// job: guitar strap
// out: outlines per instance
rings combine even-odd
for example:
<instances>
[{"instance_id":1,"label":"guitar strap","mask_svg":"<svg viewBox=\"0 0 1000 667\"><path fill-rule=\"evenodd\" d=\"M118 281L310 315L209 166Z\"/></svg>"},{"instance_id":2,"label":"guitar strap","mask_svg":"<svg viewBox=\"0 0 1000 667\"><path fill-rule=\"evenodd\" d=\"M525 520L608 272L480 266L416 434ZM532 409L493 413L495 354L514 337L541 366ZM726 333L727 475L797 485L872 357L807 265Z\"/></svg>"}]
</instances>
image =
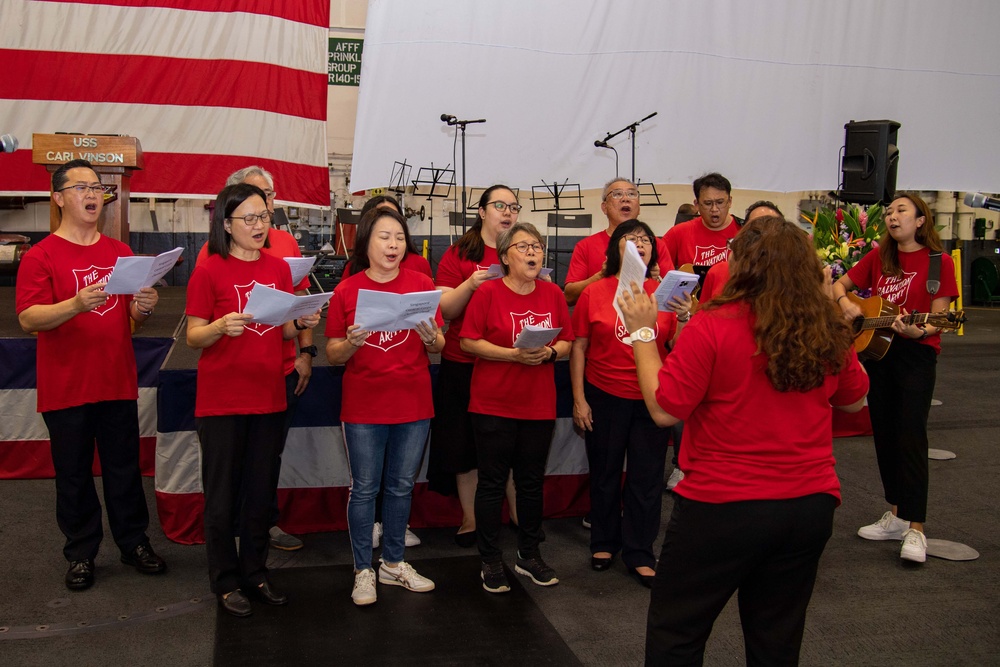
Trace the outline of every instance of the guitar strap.
<instances>
[{"instance_id":1,"label":"guitar strap","mask_svg":"<svg viewBox=\"0 0 1000 667\"><path fill-rule=\"evenodd\" d=\"M926 284L927 292L933 297L939 290L941 285L940 281L941 263L941 257L942 253L939 251L929 253L929 259L928 276Z\"/></svg>"}]
</instances>

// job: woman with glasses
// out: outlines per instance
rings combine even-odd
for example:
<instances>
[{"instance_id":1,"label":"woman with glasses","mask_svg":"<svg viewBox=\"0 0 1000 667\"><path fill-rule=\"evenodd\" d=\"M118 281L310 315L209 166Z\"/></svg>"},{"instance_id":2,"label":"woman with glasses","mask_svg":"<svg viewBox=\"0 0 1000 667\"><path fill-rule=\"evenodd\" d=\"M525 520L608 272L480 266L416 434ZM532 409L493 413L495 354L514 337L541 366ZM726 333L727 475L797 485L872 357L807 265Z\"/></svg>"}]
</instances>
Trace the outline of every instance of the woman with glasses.
<instances>
[{"instance_id":1,"label":"woman with glasses","mask_svg":"<svg viewBox=\"0 0 1000 667\"><path fill-rule=\"evenodd\" d=\"M669 433L655 424L646 409L635 373L635 363L629 334L614 307L614 300L627 241L633 243L646 266L645 292L652 294L659 284L649 277L650 267L656 265L658 249L652 230L642 221L631 220L620 223L612 233L606 256L604 278L585 287L573 311L574 340L570 362L574 406L573 421L584 433L590 474L591 568L597 571L608 570L619 550L629 572L648 588L654 577L656 560L652 549L660 524L663 472ZM652 336L661 361L689 318L693 303L688 293L685 299L674 299L671 311L659 311ZM628 463L623 490L622 476L627 454Z\"/></svg>"},{"instance_id":2,"label":"woman with glasses","mask_svg":"<svg viewBox=\"0 0 1000 667\"><path fill-rule=\"evenodd\" d=\"M469 412L470 389L475 357L461 349L460 338L466 308L475 292L490 279L489 268L500 263L496 248L498 236L516 223L521 207L511 189L498 183L486 189L480 197L477 222L453 245L445 252L437 268L436 287L443 292L440 305L442 314L450 322L445 338L435 393L435 415L428 469L429 489L445 495L458 495L462 512L461 524L455 536L457 545L467 548L476 545L476 521L474 508L477 484L477 458ZM512 522L517 523L513 486L512 482L507 485L507 496Z\"/></svg>"},{"instance_id":3,"label":"woman with glasses","mask_svg":"<svg viewBox=\"0 0 1000 667\"><path fill-rule=\"evenodd\" d=\"M634 348L639 386L653 421L664 427L685 419L682 465L687 476L677 489L658 564L647 617L646 664L701 664L714 621L737 590L748 664L797 665L807 609L822 552L832 532L834 509L841 501L832 448L832 405L853 413L862 408L869 383L852 347L852 332L826 294L824 271L807 236L794 224L776 217L761 217L745 225L733 241L729 279L722 293L697 312L664 362L643 329L657 323L657 304L636 284L618 299Z\"/></svg>"},{"instance_id":4,"label":"woman with glasses","mask_svg":"<svg viewBox=\"0 0 1000 667\"><path fill-rule=\"evenodd\" d=\"M440 313L413 328L390 332L367 330L357 307L360 290L402 294L435 290L429 277L400 267L406 249L405 219L391 209L373 209L361 221L355 249L361 270L339 284L330 303L326 331L326 353L331 364L345 365L340 415L351 474L351 484L347 512L354 562L353 602L360 607L377 602L376 574L372 566L376 495L384 483L382 554L377 576L379 583L427 593L436 587L432 581L418 574L404 559L406 525L410 514L412 490L423 456L433 410L428 354L440 352L444 345Z\"/></svg>"},{"instance_id":5,"label":"woman with glasses","mask_svg":"<svg viewBox=\"0 0 1000 667\"><path fill-rule=\"evenodd\" d=\"M272 605L285 605L287 598L273 589L268 581L266 568L272 498L277 484L279 454L283 440L286 393L282 344L307 328L313 328L319 323L319 312L276 326L252 322L252 313L243 313L250 291L258 284L292 293L291 275L285 261L261 252L267 243L270 216L264 192L251 184L239 184L225 187L217 197L209 232L208 257L196 267L189 280L187 308L187 344L202 351L198 363L195 415L202 454L202 477L205 499L204 529L211 587L223 609L234 616L248 616L253 612L246 595ZM234 539L241 539L238 551Z\"/></svg>"},{"instance_id":6,"label":"woman with glasses","mask_svg":"<svg viewBox=\"0 0 1000 667\"><path fill-rule=\"evenodd\" d=\"M567 304L558 286L539 279L545 248L541 234L529 223L516 223L497 237L497 251L503 277L482 284L468 303L461 332L461 349L475 358L468 408L473 426L478 465L478 485L475 498L476 533L481 558L483 587L492 594L509 591L498 541L505 487L511 473L517 490L518 544L515 571L542 587L559 583L553 570L542 560L540 552L544 473L556 416L555 360L569 355L572 338ZM518 342L518 338L529 328L559 329L547 344Z\"/></svg>"}]
</instances>

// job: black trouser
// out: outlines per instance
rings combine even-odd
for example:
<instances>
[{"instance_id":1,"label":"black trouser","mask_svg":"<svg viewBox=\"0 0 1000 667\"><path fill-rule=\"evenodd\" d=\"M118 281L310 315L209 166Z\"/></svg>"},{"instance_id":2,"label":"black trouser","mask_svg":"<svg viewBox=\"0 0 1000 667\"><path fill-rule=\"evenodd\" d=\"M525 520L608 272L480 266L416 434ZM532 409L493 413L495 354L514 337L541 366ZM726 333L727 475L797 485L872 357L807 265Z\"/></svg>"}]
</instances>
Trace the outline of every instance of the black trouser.
<instances>
[{"instance_id":1,"label":"black trouser","mask_svg":"<svg viewBox=\"0 0 1000 667\"><path fill-rule=\"evenodd\" d=\"M897 335L882 360L865 363L870 383L868 402L877 458L886 501L898 507L897 516L905 521L925 522L929 481L927 424L936 378L937 353L931 347Z\"/></svg>"},{"instance_id":2,"label":"black trouser","mask_svg":"<svg viewBox=\"0 0 1000 667\"><path fill-rule=\"evenodd\" d=\"M471 417L474 431L478 460L478 484L475 499L475 513L477 528L477 542L483 562L500 562L503 553L497 545L501 524L501 514L508 476L512 470L516 493L516 505L518 521L518 551L527 559L538 554L543 510L543 492L544 474L555 420L523 420L473 413Z\"/></svg>"},{"instance_id":3,"label":"black trouser","mask_svg":"<svg viewBox=\"0 0 1000 667\"><path fill-rule=\"evenodd\" d=\"M196 423L202 454L202 480L205 499L204 529L211 587L215 594L224 594L246 585L258 585L266 581L267 565L269 514L274 494L278 467L276 463L282 440L283 411L261 415L234 415L196 418ZM240 539L239 553L235 544L237 533Z\"/></svg>"},{"instance_id":4,"label":"black trouser","mask_svg":"<svg viewBox=\"0 0 1000 667\"><path fill-rule=\"evenodd\" d=\"M654 423L642 399L628 399L614 396L585 381L585 395L593 415L593 431L584 432L590 473L591 521L590 553L607 552L614 554L621 550L623 562L630 567L656 567L653 545L660 527L663 475L666 455L668 431L660 428ZM622 475L627 453L627 466L623 490Z\"/></svg>"},{"instance_id":5,"label":"black trouser","mask_svg":"<svg viewBox=\"0 0 1000 667\"><path fill-rule=\"evenodd\" d=\"M813 589L819 559L831 534L836 498L826 494L816 494L795 499L767 501L748 501L716 504L699 502L677 496L666 532L651 596L647 622L646 665L702 665L706 641L713 624L733 593L737 591L748 665L797 665L807 608Z\"/></svg>"},{"instance_id":6,"label":"black trouser","mask_svg":"<svg viewBox=\"0 0 1000 667\"><path fill-rule=\"evenodd\" d=\"M104 496L110 528L116 544L123 553L129 553L140 544L148 543L147 531L149 518L139 464L139 430L137 400L121 400L99 402L41 413L49 432L56 485L56 515L58 526L65 536L64 554L68 562L96 557L103 537L101 505L97 495L92 469L94 458L95 440L101 463Z\"/></svg>"}]
</instances>

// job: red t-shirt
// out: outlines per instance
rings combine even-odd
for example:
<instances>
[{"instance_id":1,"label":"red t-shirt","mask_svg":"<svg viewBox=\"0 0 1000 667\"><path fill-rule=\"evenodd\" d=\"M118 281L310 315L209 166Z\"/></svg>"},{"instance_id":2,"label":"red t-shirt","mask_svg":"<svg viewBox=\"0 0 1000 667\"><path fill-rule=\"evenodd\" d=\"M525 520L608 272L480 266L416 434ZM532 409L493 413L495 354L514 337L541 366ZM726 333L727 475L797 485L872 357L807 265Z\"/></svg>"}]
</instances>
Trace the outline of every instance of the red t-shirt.
<instances>
[{"instance_id":1,"label":"red t-shirt","mask_svg":"<svg viewBox=\"0 0 1000 667\"><path fill-rule=\"evenodd\" d=\"M477 270L487 270L491 264L500 264L496 249L488 246L484 246L484 255L481 261L476 262L460 257L455 246L451 246L444 254L438 266L437 275L435 283L438 287L457 288ZM446 343L441 356L451 361L466 363L475 363L475 357L462 351L460 345L460 334L462 330L465 312L450 321L445 335Z\"/></svg>"},{"instance_id":2,"label":"red t-shirt","mask_svg":"<svg viewBox=\"0 0 1000 667\"><path fill-rule=\"evenodd\" d=\"M422 255L407 252L404 256L400 263L400 269L406 269L424 274L433 279L433 275L430 264ZM351 277L350 265L349 261L345 266L341 280Z\"/></svg>"},{"instance_id":3,"label":"red t-shirt","mask_svg":"<svg viewBox=\"0 0 1000 667\"><path fill-rule=\"evenodd\" d=\"M674 263L677 267L687 264L702 266L711 265L728 259L728 241L738 233L739 227L733 217L725 228L717 231L708 230L700 216L690 221L673 226L664 237L669 254Z\"/></svg>"},{"instance_id":4,"label":"red t-shirt","mask_svg":"<svg viewBox=\"0 0 1000 667\"><path fill-rule=\"evenodd\" d=\"M590 383L605 392L621 398L632 399L643 399L638 383L633 350L629 333L613 306L618 281L618 277L607 277L588 285L581 294L572 314L573 327L576 338L587 338L585 377ZM676 317L674 313L660 311L658 315L656 329L656 346L662 360L667 354L666 343L673 338L676 330ZM659 285L655 280L646 280L643 288L651 295Z\"/></svg>"},{"instance_id":5,"label":"red t-shirt","mask_svg":"<svg viewBox=\"0 0 1000 667\"><path fill-rule=\"evenodd\" d=\"M535 280L535 289L528 295L514 293L501 278L483 284L475 293L466 308L461 337L477 340L482 339L504 348L511 348L520 331L528 324L562 329L554 341L574 339L565 297L557 285L541 280ZM476 358L471 383L469 412L519 419L544 420L556 418L556 390L554 378L554 364L543 363L537 366L528 366L520 363Z\"/></svg>"},{"instance_id":6,"label":"red t-shirt","mask_svg":"<svg viewBox=\"0 0 1000 667\"><path fill-rule=\"evenodd\" d=\"M38 332L36 369L37 381L37 411L46 412L107 400L136 400L138 396L136 363L132 344L129 311L132 295L111 295L104 305L92 311L79 314L52 330ZM32 247L22 260L16 282L16 310L17 314L34 305L53 305L73 297L83 288L94 283L107 281L118 257L133 255L131 249L122 242L102 235L93 245L81 246L51 233Z\"/></svg>"},{"instance_id":7,"label":"red t-shirt","mask_svg":"<svg viewBox=\"0 0 1000 667\"><path fill-rule=\"evenodd\" d=\"M940 289L933 297L927 292L926 285L928 275L930 250L925 248L912 252L899 252L898 256L903 275L900 279L883 275L879 254L877 250L870 251L853 267L848 271L848 276L859 289L871 289L873 294L897 305L911 313L915 312L926 313L930 312L933 299L943 297L956 298L958 293L953 260L948 254L942 252L940 272ZM931 346L940 354L940 333L924 337L918 342Z\"/></svg>"},{"instance_id":8,"label":"red t-shirt","mask_svg":"<svg viewBox=\"0 0 1000 667\"><path fill-rule=\"evenodd\" d=\"M606 231L601 231L578 242L574 247L567 273L566 284L585 280L600 271L606 259L607 252L610 242L610 234ZM656 238L658 258L657 262L661 279L670 270L675 268L668 251L666 244L662 238Z\"/></svg>"},{"instance_id":9,"label":"red t-shirt","mask_svg":"<svg viewBox=\"0 0 1000 667\"><path fill-rule=\"evenodd\" d=\"M371 332L365 342L346 363L343 384L341 414L341 422L365 424L401 424L430 418L434 416L428 353L417 332L408 329L392 332ZM401 294L435 290L433 281L425 275L401 268L398 276L388 283L378 283L362 272L340 282L336 288L329 307L325 334L329 338L345 338L348 326L354 324L358 293L361 289ZM439 326L444 325L439 308L436 317Z\"/></svg>"},{"instance_id":10,"label":"red t-shirt","mask_svg":"<svg viewBox=\"0 0 1000 667\"><path fill-rule=\"evenodd\" d=\"M686 475L675 491L692 500L714 503L797 498L816 493L829 493L839 499L839 482L835 473L832 443L832 404L843 405L854 403L867 393L868 380L852 347L847 354L847 366L837 375L828 375L821 387L805 392L777 392L765 376L767 357L758 353L752 330L752 319L744 303L730 303L717 309L695 313L659 372L658 404L671 415L684 420L685 425L679 463Z\"/></svg>"},{"instance_id":11,"label":"red t-shirt","mask_svg":"<svg viewBox=\"0 0 1000 667\"><path fill-rule=\"evenodd\" d=\"M262 253L281 259L288 257L302 257L301 253L296 240L290 233L271 227L268 232L270 247L262 248ZM296 339L284 340L283 347L283 366L285 375L290 374L294 369L294 364L297 353ZM196 266L200 265L208 256L207 242L200 249L196 262ZM294 287L295 291L304 291L309 289L310 285L308 273L299 284Z\"/></svg>"},{"instance_id":12,"label":"red t-shirt","mask_svg":"<svg viewBox=\"0 0 1000 667\"><path fill-rule=\"evenodd\" d=\"M706 303L714 297L722 292L729 277L729 270L728 261L724 260L712 265L706 274L699 295L699 303Z\"/></svg>"},{"instance_id":13,"label":"red t-shirt","mask_svg":"<svg viewBox=\"0 0 1000 667\"><path fill-rule=\"evenodd\" d=\"M282 327L251 322L238 337L223 336L213 344L201 350L198 366L195 417L248 414L266 414L285 410L287 406L283 364L284 342ZM250 291L257 284L292 293L291 275L288 264L284 260L262 253L257 261L244 261L231 255L225 259L218 255L210 255L195 268L190 278L187 293L186 314L211 322L231 312L242 312Z\"/></svg>"}]
</instances>

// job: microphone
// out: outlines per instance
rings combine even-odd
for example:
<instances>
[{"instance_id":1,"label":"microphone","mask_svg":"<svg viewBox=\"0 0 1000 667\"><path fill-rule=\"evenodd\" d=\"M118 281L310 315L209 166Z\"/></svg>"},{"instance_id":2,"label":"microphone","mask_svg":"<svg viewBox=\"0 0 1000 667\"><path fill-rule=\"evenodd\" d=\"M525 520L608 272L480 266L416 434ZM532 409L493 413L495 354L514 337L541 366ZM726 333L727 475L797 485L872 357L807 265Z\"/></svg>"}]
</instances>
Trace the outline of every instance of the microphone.
<instances>
[{"instance_id":1,"label":"microphone","mask_svg":"<svg viewBox=\"0 0 1000 667\"><path fill-rule=\"evenodd\" d=\"M981 193L966 193L964 200L964 205L974 208L979 208L996 211L1000 211L1000 199L993 198Z\"/></svg>"},{"instance_id":2,"label":"microphone","mask_svg":"<svg viewBox=\"0 0 1000 667\"><path fill-rule=\"evenodd\" d=\"M0 153L10 153L15 152L18 148L18 142L17 138L9 134L0 135Z\"/></svg>"},{"instance_id":3,"label":"microphone","mask_svg":"<svg viewBox=\"0 0 1000 667\"><path fill-rule=\"evenodd\" d=\"M600 140L595 140L594 145L596 147L605 148L609 148L608 142Z\"/></svg>"},{"instance_id":4,"label":"microphone","mask_svg":"<svg viewBox=\"0 0 1000 667\"><path fill-rule=\"evenodd\" d=\"M440 119L442 121L450 124L451 123L456 120L456 116L448 114L441 114Z\"/></svg>"}]
</instances>

